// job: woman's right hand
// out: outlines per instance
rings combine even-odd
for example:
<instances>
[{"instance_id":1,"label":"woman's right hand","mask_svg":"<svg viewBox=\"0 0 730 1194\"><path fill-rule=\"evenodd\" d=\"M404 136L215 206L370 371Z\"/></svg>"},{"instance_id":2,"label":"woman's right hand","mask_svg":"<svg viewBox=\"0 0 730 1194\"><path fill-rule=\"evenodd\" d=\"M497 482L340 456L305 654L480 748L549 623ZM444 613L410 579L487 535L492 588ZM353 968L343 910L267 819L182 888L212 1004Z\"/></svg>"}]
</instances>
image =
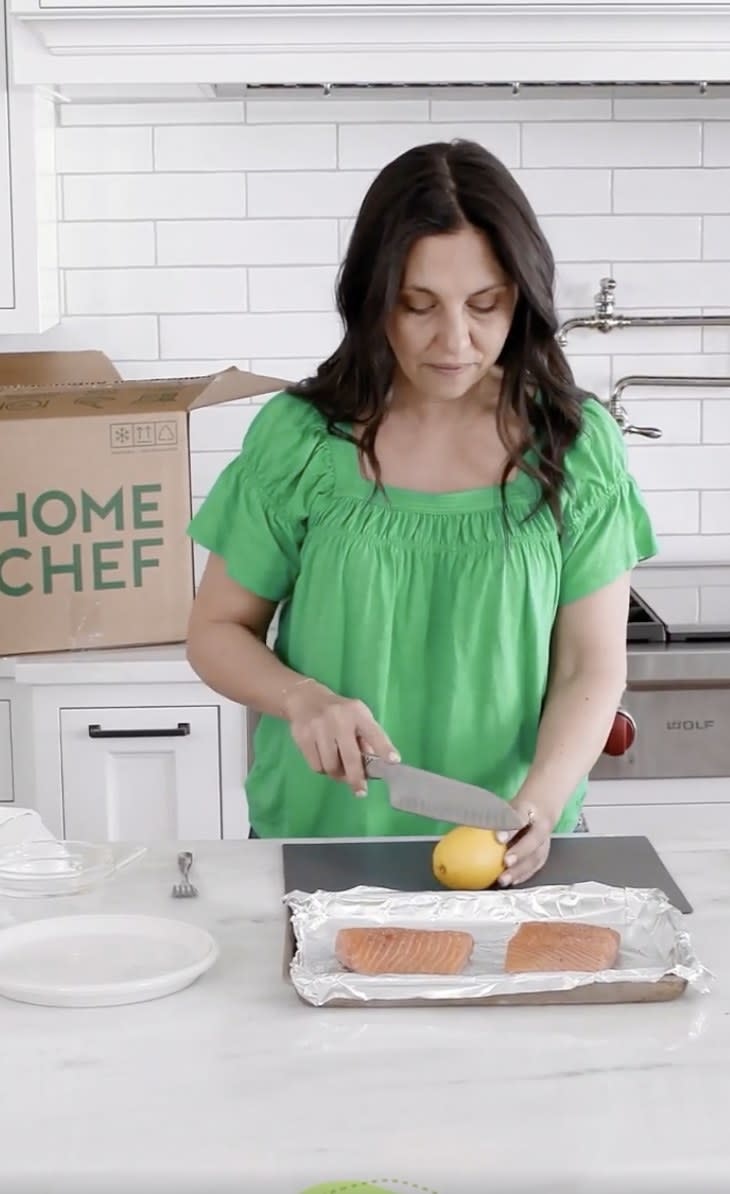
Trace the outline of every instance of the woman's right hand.
<instances>
[{"instance_id":1,"label":"woman's right hand","mask_svg":"<svg viewBox=\"0 0 730 1194\"><path fill-rule=\"evenodd\" d=\"M285 715L290 724L292 737L312 770L346 782L358 797L367 795L367 783L362 755L371 754L396 763L400 758L393 744L362 701L343 697L315 681L298 681L286 694L284 703Z\"/></svg>"}]
</instances>

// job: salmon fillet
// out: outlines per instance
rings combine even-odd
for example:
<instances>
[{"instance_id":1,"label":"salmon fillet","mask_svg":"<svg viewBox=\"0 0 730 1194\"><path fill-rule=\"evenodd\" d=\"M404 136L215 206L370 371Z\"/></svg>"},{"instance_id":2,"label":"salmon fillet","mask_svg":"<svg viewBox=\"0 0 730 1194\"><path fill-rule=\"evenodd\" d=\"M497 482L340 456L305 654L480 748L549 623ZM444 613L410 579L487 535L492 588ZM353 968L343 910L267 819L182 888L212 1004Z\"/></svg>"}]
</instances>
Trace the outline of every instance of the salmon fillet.
<instances>
[{"instance_id":1,"label":"salmon fillet","mask_svg":"<svg viewBox=\"0 0 730 1194\"><path fill-rule=\"evenodd\" d=\"M611 928L576 922L547 922L536 921L522 923L508 943L505 960L505 971L513 973L539 971L560 971L593 972L614 968L620 947L620 935Z\"/></svg>"},{"instance_id":2,"label":"salmon fillet","mask_svg":"<svg viewBox=\"0 0 730 1194\"><path fill-rule=\"evenodd\" d=\"M336 937L335 952L338 961L348 970L363 974L375 975L388 973L411 974L457 974L462 971L470 957L474 946L474 939L469 932L454 930L425 930L396 927L360 927L339 929Z\"/></svg>"}]
</instances>

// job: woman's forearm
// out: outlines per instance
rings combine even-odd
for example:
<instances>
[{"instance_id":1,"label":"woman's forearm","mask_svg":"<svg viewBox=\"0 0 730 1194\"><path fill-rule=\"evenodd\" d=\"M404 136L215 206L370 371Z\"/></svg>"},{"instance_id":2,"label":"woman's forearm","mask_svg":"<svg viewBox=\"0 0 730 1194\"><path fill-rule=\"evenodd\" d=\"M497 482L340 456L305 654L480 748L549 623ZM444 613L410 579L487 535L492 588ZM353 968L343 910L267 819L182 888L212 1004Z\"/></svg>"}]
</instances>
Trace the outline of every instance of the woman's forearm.
<instances>
[{"instance_id":1,"label":"woman's forearm","mask_svg":"<svg viewBox=\"0 0 730 1194\"><path fill-rule=\"evenodd\" d=\"M533 763L519 793L520 800L535 805L557 822L570 796L582 779L592 770L606 743L625 687L625 673L616 668L608 672L577 672L572 676L555 682L549 690L540 724Z\"/></svg>"},{"instance_id":2,"label":"woman's forearm","mask_svg":"<svg viewBox=\"0 0 730 1194\"><path fill-rule=\"evenodd\" d=\"M287 717L287 701L290 694L305 678L282 663L263 641L252 631L238 624L222 621L199 624L188 638L187 657L196 674L214 691L233 701L262 713L278 717Z\"/></svg>"}]
</instances>

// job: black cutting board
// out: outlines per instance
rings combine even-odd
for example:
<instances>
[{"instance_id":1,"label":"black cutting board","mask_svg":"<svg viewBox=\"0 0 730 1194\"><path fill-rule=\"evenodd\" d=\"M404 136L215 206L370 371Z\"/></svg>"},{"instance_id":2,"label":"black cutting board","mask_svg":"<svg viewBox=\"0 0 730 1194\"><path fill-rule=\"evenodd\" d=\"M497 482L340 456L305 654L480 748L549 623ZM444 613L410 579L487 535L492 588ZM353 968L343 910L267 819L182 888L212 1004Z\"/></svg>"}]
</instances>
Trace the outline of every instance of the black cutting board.
<instances>
[{"instance_id":1,"label":"black cutting board","mask_svg":"<svg viewBox=\"0 0 730 1194\"><path fill-rule=\"evenodd\" d=\"M444 890L432 874L431 859L435 839L404 840L392 839L387 841L366 840L355 842L285 842L282 847L285 891L338 891L360 885L383 887L403 891ZM593 881L619 887L658 888L683 913L693 912L692 907L666 868L648 839L642 836L575 836L553 838L549 859L541 871L521 887L570 884Z\"/></svg>"}]
</instances>

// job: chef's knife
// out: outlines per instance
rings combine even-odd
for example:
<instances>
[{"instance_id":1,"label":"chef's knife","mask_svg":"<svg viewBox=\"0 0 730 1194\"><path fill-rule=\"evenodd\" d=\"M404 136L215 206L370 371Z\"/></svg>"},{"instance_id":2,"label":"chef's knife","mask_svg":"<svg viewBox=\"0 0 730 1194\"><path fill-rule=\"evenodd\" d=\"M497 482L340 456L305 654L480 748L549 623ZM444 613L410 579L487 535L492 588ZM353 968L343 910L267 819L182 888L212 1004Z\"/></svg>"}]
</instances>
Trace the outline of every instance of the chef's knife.
<instances>
[{"instance_id":1,"label":"chef's knife","mask_svg":"<svg viewBox=\"0 0 730 1194\"><path fill-rule=\"evenodd\" d=\"M371 755L363 755L366 772L370 778L381 779L387 784L391 807L433 819L451 822L460 825L517 832L528 824L509 803L488 790L400 763L392 763Z\"/></svg>"}]
</instances>

